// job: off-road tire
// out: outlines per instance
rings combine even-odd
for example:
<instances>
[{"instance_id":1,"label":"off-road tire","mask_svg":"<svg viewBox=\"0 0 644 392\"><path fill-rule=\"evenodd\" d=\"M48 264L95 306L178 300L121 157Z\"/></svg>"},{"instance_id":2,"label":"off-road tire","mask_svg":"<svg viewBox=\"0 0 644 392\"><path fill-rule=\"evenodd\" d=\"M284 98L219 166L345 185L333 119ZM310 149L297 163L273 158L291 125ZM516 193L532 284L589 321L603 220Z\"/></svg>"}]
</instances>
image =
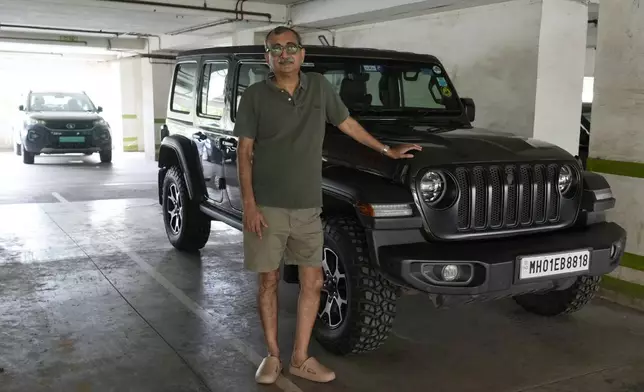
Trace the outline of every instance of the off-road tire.
<instances>
[{"instance_id":1,"label":"off-road tire","mask_svg":"<svg viewBox=\"0 0 644 392\"><path fill-rule=\"evenodd\" d=\"M211 219L202 213L199 209L198 203L190 200L183 174L180 168L173 166L167 172L164 178L162 188L162 205L164 224L167 236L171 244L178 250L189 252L195 252L203 248L208 241L211 229ZM181 218L181 225L175 234L172 228L169 212L174 206L172 202L169 198L171 189L174 189L182 207L180 214Z\"/></svg>"},{"instance_id":2,"label":"off-road tire","mask_svg":"<svg viewBox=\"0 0 644 392\"><path fill-rule=\"evenodd\" d=\"M35 154L27 151L22 146L22 153L23 163L26 164L34 164L35 160Z\"/></svg>"},{"instance_id":3,"label":"off-road tire","mask_svg":"<svg viewBox=\"0 0 644 392\"><path fill-rule=\"evenodd\" d=\"M358 354L376 350L387 340L395 318L397 297L395 287L381 276L379 272L370 264L369 254L364 230L354 217L341 216L324 218L324 246L337 254L340 264L344 267L348 307L344 320L336 329L332 329L317 316L314 332L314 337L326 350L337 355ZM325 306L324 296L320 304L320 310Z\"/></svg>"},{"instance_id":4,"label":"off-road tire","mask_svg":"<svg viewBox=\"0 0 644 392\"><path fill-rule=\"evenodd\" d=\"M580 310L584 307L593 299L600 287L601 276L580 276L572 286L564 290L547 292L542 294L532 293L514 297L515 301L528 312L543 316L555 316L574 313Z\"/></svg>"},{"instance_id":5,"label":"off-road tire","mask_svg":"<svg viewBox=\"0 0 644 392\"><path fill-rule=\"evenodd\" d=\"M104 150L106 151L102 151L99 153L101 162L104 163L111 163L112 159L112 150Z\"/></svg>"}]
</instances>

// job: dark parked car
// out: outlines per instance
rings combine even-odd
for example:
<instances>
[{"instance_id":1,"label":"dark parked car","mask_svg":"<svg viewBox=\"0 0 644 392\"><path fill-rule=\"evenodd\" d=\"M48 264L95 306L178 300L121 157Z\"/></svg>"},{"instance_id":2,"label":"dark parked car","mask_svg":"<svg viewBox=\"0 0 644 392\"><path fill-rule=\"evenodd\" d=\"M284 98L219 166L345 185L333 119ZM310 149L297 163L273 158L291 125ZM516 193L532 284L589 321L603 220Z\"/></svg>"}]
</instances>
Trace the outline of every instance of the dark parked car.
<instances>
[{"instance_id":1,"label":"dark parked car","mask_svg":"<svg viewBox=\"0 0 644 392\"><path fill-rule=\"evenodd\" d=\"M316 338L328 350L342 354L375 350L386 340L395 318L397 297L411 291L426 293L437 306L513 297L525 310L548 317L576 311L588 303L597 291L601 277L617 268L625 248L626 231L616 223L605 221L604 212L616 204L608 183L602 176L582 170L576 158L559 147L540 141L473 127L476 109L472 99L460 98L442 63L434 56L381 50L327 47L309 47L303 71L323 74L335 87L355 118L385 144L418 143L424 148L409 160L392 160L364 147L330 125L325 137L323 175L325 244L324 257L325 284L315 331ZM269 74L262 45L198 50L180 54L171 83L171 94L158 165L159 200L169 241L178 249L192 252L203 248L209 240L212 219L242 230L243 213L236 164L237 139L232 135L240 97L251 84L263 81ZM297 284L297 271L283 266L283 280Z\"/></svg>"},{"instance_id":2,"label":"dark parked car","mask_svg":"<svg viewBox=\"0 0 644 392\"><path fill-rule=\"evenodd\" d=\"M45 154L56 154L79 153L90 155L98 152L102 163L112 162L112 138L110 126L100 115L103 109L95 106L86 93L42 92L32 92L28 93L26 105L20 105L19 110L23 112L18 126L14 128L13 140L14 150L17 155L22 155L24 164L33 164L36 155Z\"/></svg>"}]
</instances>

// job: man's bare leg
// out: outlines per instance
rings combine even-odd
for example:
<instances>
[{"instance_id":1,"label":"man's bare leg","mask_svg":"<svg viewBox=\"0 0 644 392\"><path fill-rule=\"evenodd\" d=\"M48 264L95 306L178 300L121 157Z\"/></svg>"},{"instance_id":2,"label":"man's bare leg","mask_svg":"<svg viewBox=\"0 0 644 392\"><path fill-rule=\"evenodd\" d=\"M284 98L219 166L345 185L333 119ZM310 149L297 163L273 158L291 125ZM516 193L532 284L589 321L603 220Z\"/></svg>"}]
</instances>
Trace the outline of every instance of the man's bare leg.
<instances>
[{"instance_id":1,"label":"man's bare leg","mask_svg":"<svg viewBox=\"0 0 644 392\"><path fill-rule=\"evenodd\" d=\"M300 292L298 302L297 321L295 343L291 363L297 367L301 366L303 362L309 358L308 349L312 332L319 308L320 298L320 292L323 285L323 275L321 267L317 267L299 266Z\"/></svg>"},{"instance_id":2,"label":"man's bare leg","mask_svg":"<svg viewBox=\"0 0 644 392\"><path fill-rule=\"evenodd\" d=\"M259 284L258 303L259 311L269 355L279 358L280 352L278 342L278 302L277 293L279 281L279 270L259 274Z\"/></svg>"}]
</instances>

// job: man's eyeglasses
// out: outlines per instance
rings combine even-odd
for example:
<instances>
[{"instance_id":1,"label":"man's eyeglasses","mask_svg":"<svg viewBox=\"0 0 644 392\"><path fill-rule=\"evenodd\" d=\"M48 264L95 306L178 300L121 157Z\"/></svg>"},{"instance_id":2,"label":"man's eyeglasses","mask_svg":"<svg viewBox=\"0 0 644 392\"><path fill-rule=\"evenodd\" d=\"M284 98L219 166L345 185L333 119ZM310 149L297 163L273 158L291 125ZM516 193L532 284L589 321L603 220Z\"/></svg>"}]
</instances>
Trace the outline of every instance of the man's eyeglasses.
<instances>
[{"instance_id":1,"label":"man's eyeglasses","mask_svg":"<svg viewBox=\"0 0 644 392\"><path fill-rule=\"evenodd\" d=\"M284 48L284 46L278 44L268 48L266 48L266 52L271 54L272 56L276 57L281 56L285 49L286 53L290 55L293 55L299 52L299 50L303 48L302 47L301 45L293 44L287 44Z\"/></svg>"}]
</instances>

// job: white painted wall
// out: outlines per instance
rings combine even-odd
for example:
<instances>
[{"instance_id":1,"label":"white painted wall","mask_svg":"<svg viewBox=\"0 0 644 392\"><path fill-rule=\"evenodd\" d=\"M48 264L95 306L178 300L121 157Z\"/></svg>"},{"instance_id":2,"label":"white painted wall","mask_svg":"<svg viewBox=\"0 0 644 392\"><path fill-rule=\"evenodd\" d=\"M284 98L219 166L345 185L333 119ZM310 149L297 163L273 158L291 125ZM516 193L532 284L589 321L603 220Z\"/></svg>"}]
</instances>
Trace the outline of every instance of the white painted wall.
<instances>
[{"instance_id":1,"label":"white painted wall","mask_svg":"<svg viewBox=\"0 0 644 392\"><path fill-rule=\"evenodd\" d=\"M443 62L461 96L474 98L477 106L477 125L529 136L532 132L534 117L538 59L538 42L541 24L541 3L530 0L521 0L405 19L338 30L336 36L336 45L348 47L370 47L433 54ZM322 31L303 35L305 42L311 44L319 44L317 37ZM325 33L330 42L332 35Z\"/></svg>"}]
</instances>

